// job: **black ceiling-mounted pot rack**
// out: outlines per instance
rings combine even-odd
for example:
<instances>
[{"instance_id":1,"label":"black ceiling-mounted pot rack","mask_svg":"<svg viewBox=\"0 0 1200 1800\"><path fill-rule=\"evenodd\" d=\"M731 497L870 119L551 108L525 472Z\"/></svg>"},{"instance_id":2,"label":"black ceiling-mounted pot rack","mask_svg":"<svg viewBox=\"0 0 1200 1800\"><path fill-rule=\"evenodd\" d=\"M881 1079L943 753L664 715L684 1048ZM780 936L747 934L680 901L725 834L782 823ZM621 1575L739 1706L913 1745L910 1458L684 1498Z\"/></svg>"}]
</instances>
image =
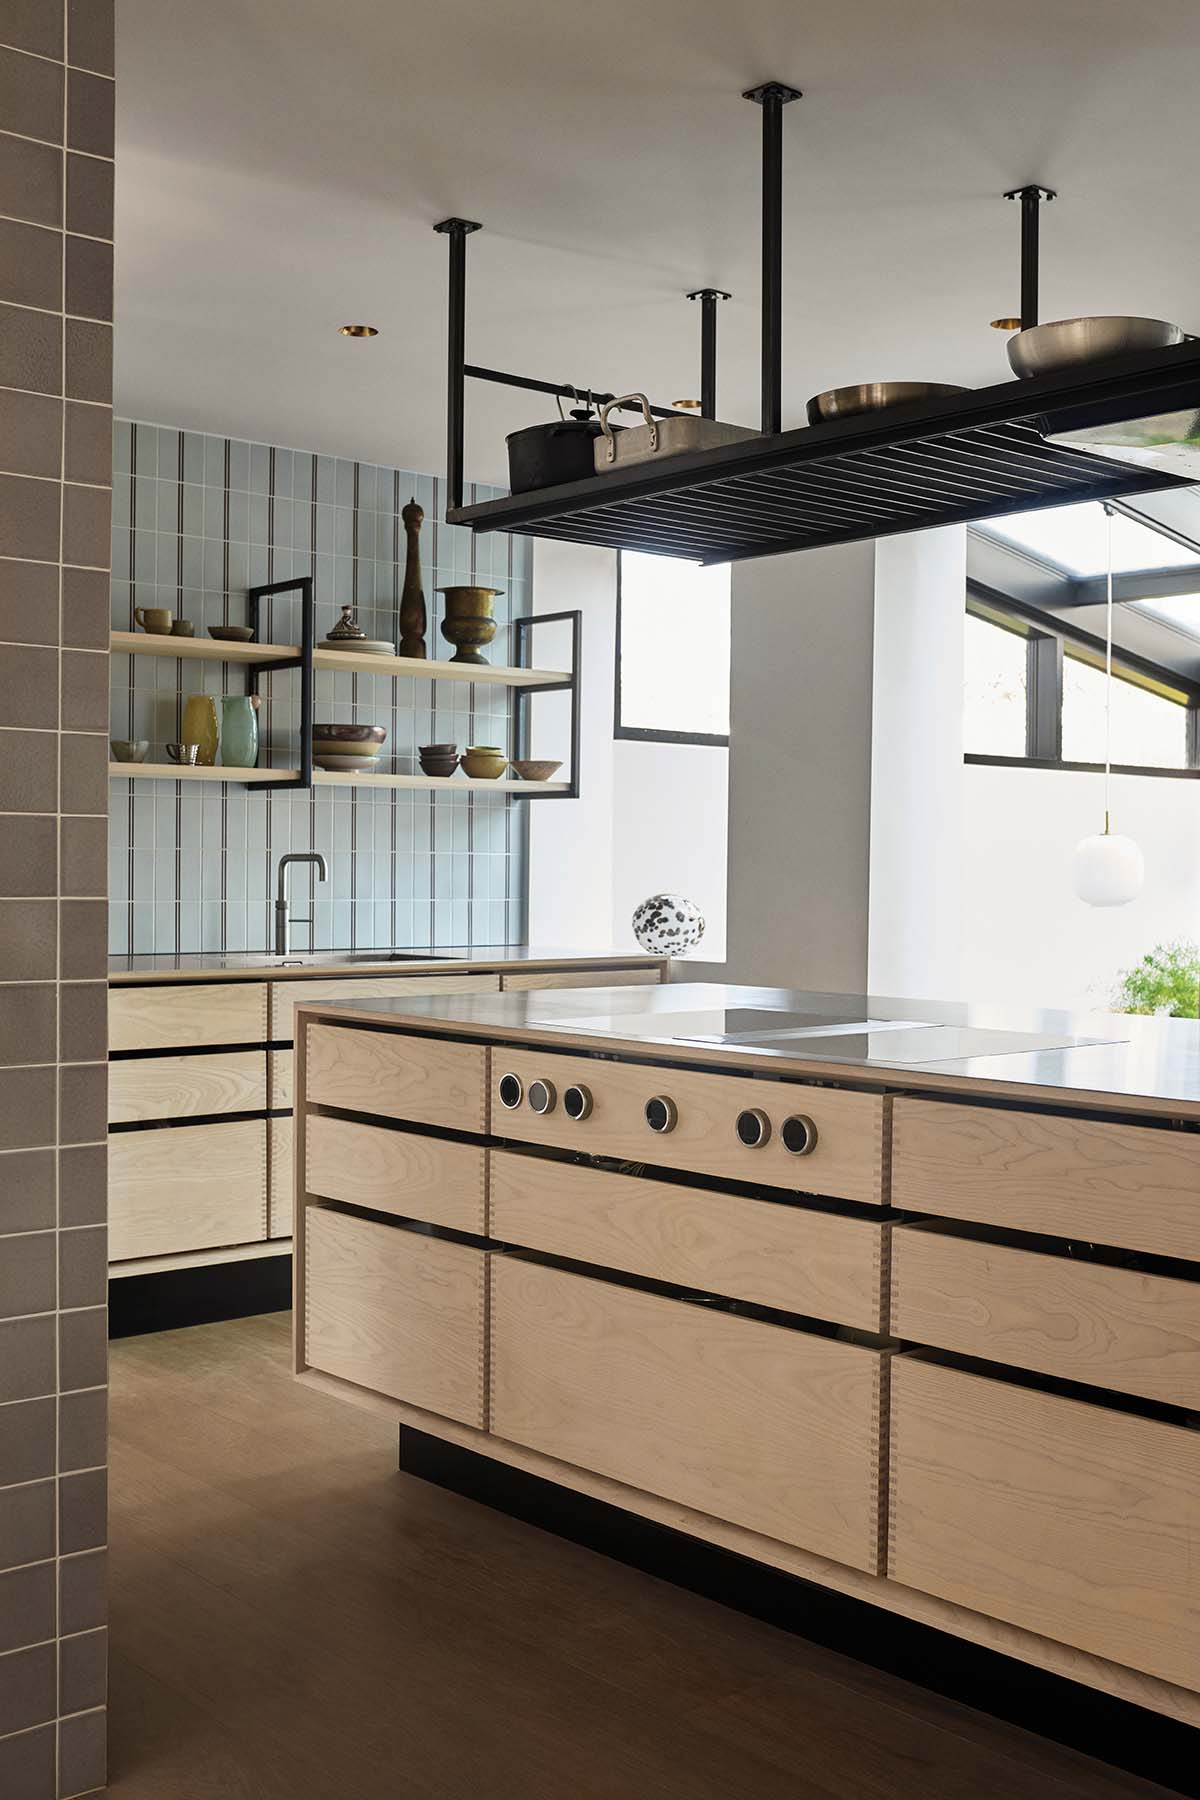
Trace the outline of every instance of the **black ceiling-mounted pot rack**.
<instances>
[{"instance_id":1,"label":"black ceiling-mounted pot rack","mask_svg":"<svg viewBox=\"0 0 1200 1800\"><path fill-rule=\"evenodd\" d=\"M465 376L570 397L574 389L465 363L465 236L479 228L475 222L448 218L434 228L450 236L448 409L448 520L479 532L500 530L715 563L730 562L1022 511L1185 485L1181 480L1045 442L1045 435L1067 416L1096 423L1200 406L1200 345L1192 343L1033 380L1019 380L785 432L781 430L782 344L782 108L801 94L786 84L770 81L744 94L762 108L762 436L557 486L462 507ZM1033 183L1005 194L1021 203L1021 328L1038 323L1038 234L1040 207L1055 191ZM688 297L701 299L701 391L704 416L715 417L716 310L721 290L701 289Z\"/></svg>"}]
</instances>

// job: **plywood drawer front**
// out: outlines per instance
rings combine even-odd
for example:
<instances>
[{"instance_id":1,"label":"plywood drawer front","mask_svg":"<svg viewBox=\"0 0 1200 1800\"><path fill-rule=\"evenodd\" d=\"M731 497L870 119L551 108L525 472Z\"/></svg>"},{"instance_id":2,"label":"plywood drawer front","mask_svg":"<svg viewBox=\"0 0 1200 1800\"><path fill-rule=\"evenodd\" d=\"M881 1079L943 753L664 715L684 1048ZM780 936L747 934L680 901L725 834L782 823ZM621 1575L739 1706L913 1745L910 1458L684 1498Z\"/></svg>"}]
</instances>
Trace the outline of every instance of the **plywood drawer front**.
<instances>
[{"instance_id":1,"label":"plywood drawer front","mask_svg":"<svg viewBox=\"0 0 1200 1800\"><path fill-rule=\"evenodd\" d=\"M308 1206L305 1229L305 1357L310 1366L388 1396L482 1429L485 1422L484 1339L486 1252L315 1206Z\"/></svg>"},{"instance_id":2,"label":"plywood drawer front","mask_svg":"<svg viewBox=\"0 0 1200 1800\"><path fill-rule=\"evenodd\" d=\"M1200 1133L902 1098L894 1101L892 1197L896 1207L1200 1260Z\"/></svg>"},{"instance_id":3,"label":"plywood drawer front","mask_svg":"<svg viewBox=\"0 0 1200 1800\"><path fill-rule=\"evenodd\" d=\"M268 1119L269 1175L269 1237L274 1238L290 1238L294 1233L294 1130L292 1117Z\"/></svg>"},{"instance_id":4,"label":"plywood drawer front","mask_svg":"<svg viewBox=\"0 0 1200 1800\"><path fill-rule=\"evenodd\" d=\"M288 1042L294 1039L294 1009L297 1004L319 1005L330 1001L388 999L499 991L499 976L494 974L475 975L338 977L325 979L276 981L271 983L271 1036L274 1041Z\"/></svg>"},{"instance_id":5,"label":"plywood drawer front","mask_svg":"<svg viewBox=\"0 0 1200 1800\"><path fill-rule=\"evenodd\" d=\"M313 1023L307 1030L307 1098L309 1102L462 1131L482 1132L486 1127L486 1053L483 1047L409 1035Z\"/></svg>"},{"instance_id":6,"label":"plywood drawer front","mask_svg":"<svg viewBox=\"0 0 1200 1800\"><path fill-rule=\"evenodd\" d=\"M269 1071L269 1106L273 1109L291 1108L294 1104L294 1050L272 1050L268 1053Z\"/></svg>"},{"instance_id":7,"label":"plywood drawer front","mask_svg":"<svg viewBox=\"0 0 1200 1800\"><path fill-rule=\"evenodd\" d=\"M900 1355L892 1364L891 1530L888 1574L896 1581L1189 1688L1200 1688L1200 1433Z\"/></svg>"},{"instance_id":8,"label":"plywood drawer front","mask_svg":"<svg viewBox=\"0 0 1200 1800\"><path fill-rule=\"evenodd\" d=\"M492 1151L490 1164L491 1234L503 1242L783 1310L876 1331L881 1327L883 1234L890 1228L865 1219L854 1219L507 1151Z\"/></svg>"},{"instance_id":9,"label":"plywood drawer front","mask_svg":"<svg viewBox=\"0 0 1200 1800\"><path fill-rule=\"evenodd\" d=\"M612 1062L496 1046L492 1053L492 1131L506 1138L653 1163L662 1166L870 1203L883 1202L883 1099L873 1095L728 1075ZM779 1127L792 1114L808 1115L817 1127L816 1148L808 1155L794 1155L784 1148ZM734 1125L742 1109L762 1109L773 1129L766 1144L752 1149L739 1141ZM646 1124L644 1105L654 1095L668 1095L677 1109L677 1124L669 1133L656 1133ZM579 1122L568 1117L561 1096L571 1084L583 1084L593 1097L591 1115ZM538 1115L527 1102L531 1082L547 1079L557 1089L554 1110ZM519 1075L526 1097L515 1110L505 1110L498 1098L499 1081L507 1071Z\"/></svg>"},{"instance_id":10,"label":"plywood drawer front","mask_svg":"<svg viewBox=\"0 0 1200 1800\"><path fill-rule=\"evenodd\" d=\"M109 1122L115 1124L265 1110L266 1102L266 1053L258 1050L110 1061L109 1066Z\"/></svg>"},{"instance_id":11,"label":"plywood drawer front","mask_svg":"<svg viewBox=\"0 0 1200 1800\"><path fill-rule=\"evenodd\" d=\"M263 1042L267 1035L267 988L265 982L230 982L196 985L173 983L143 988L116 986L109 993L109 1046L111 1052L179 1048L206 1045L227 1045Z\"/></svg>"},{"instance_id":12,"label":"plywood drawer front","mask_svg":"<svg viewBox=\"0 0 1200 1800\"><path fill-rule=\"evenodd\" d=\"M877 1569L877 1472L881 1356L872 1350L694 1306L496 1254L492 1266L491 1430L497 1435L577 1466L861 1569Z\"/></svg>"},{"instance_id":13,"label":"plywood drawer front","mask_svg":"<svg viewBox=\"0 0 1200 1800\"><path fill-rule=\"evenodd\" d=\"M502 991L524 991L560 988L602 987L616 985L656 985L660 983L663 971L658 965L629 968L599 968L552 971L527 971L501 975L500 984Z\"/></svg>"},{"instance_id":14,"label":"plywood drawer front","mask_svg":"<svg viewBox=\"0 0 1200 1800\"><path fill-rule=\"evenodd\" d=\"M898 1337L1200 1411L1200 1283L946 1234L922 1227L900 1227L893 1234L892 1330Z\"/></svg>"},{"instance_id":15,"label":"plywood drawer front","mask_svg":"<svg viewBox=\"0 0 1200 1800\"><path fill-rule=\"evenodd\" d=\"M383 1127L313 1114L306 1120L306 1187L309 1194L479 1235L485 1232L485 1152L482 1145L454 1142Z\"/></svg>"},{"instance_id":16,"label":"plywood drawer front","mask_svg":"<svg viewBox=\"0 0 1200 1800\"><path fill-rule=\"evenodd\" d=\"M266 1121L252 1120L116 1134L109 1139L109 1256L114 1261L259 1241L267 1235Z\"/></svg>"}]
</instances>

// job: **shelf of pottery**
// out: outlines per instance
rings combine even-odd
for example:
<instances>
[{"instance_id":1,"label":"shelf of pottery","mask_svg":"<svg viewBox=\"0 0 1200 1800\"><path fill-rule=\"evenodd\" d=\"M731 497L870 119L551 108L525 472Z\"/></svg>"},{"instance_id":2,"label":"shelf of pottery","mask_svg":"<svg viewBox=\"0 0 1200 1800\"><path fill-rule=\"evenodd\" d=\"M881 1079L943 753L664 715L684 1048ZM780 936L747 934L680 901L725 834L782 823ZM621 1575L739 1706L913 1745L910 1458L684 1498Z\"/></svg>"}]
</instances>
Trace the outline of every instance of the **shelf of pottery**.
<instances>
[{"instance_id":1,"label":"shelf of pottery","mask_svg":"<svg viewBox=\"0 0 1200 1800\"><path fill-rule=\"evenodd\" d=\"M348 693L338 676L470 685L465 718L491 717L486 700L499 689L515 690L510 734L514 755L497 745L433 742L402 748L388 726L356 717L301 720L301 732L311 731L311 783L454 791L484 790L526 797L577 794L579 614L532 615L510 622L520 655L537 623L569 624L573 641L570 670L490 664L483 652L497 634L493 600L502 590L478 585L444 586L441 633L456 651L446 662L428 657L428 617L420 576L419 540L423 511L413 500L402 511L407 540L405 579L397 613L398 641L368 638L349 605L326 636L314 644L312 584L306 578L249 591L250 624L211 625L205 638L196 636L194 625L162 607L135 609L136 631L113 630L109 646L114 655L168 659L176 664L170 704L178 719L179 738L159 746L150 738L112 738L112 778L232 782L278 787L307 785L305 768L259 765L267 747L259 728L264 704L255 690L261 677L309 665L307 710L318 675L331 674L329 712L387 711L394 722L401 717L394 702L380 708L353 683ZM563 763L516 753L528 747L530 698L538 689L571 693L571 779L556 779ZM261 605L290 590L303 595L305 644L261 642L257 630ZM191 665L222 664L238 669L246 679L246 693L183 692ZM431 707L404 710L416 728L436 720Z\"/></svg>"}]
</instances>

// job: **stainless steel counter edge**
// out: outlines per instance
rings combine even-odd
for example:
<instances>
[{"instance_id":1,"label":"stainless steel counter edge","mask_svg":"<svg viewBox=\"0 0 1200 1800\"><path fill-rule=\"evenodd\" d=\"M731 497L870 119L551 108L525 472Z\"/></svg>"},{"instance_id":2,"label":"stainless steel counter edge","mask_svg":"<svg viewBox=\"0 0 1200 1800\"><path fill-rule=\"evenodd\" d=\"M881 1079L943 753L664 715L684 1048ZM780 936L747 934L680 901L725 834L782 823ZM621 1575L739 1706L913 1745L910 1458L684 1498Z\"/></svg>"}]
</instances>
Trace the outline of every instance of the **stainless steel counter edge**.
<instances>
[{"instance_id":1,"label":"stainless steel counter edge","mask_svg":"<svg viewBox=\"0 0 1200 1800\"><path fill-rule=\"evenodd\" d=\"M521 946L494 946L485 948L451 947L443 950L406 952L398 958L381 951L377 958L367 951L354 953L321 951L303 952L283 960L263 953L233 953L224 958L204 953L175 957L148 955L110 956L107 977L110 986L167 983L206 983L388 975L488 973L516 969L532 972L550 972L557 968L594 968L665 967L670 959L637 951L590 951Z\"/></svg>"}]
</instances>

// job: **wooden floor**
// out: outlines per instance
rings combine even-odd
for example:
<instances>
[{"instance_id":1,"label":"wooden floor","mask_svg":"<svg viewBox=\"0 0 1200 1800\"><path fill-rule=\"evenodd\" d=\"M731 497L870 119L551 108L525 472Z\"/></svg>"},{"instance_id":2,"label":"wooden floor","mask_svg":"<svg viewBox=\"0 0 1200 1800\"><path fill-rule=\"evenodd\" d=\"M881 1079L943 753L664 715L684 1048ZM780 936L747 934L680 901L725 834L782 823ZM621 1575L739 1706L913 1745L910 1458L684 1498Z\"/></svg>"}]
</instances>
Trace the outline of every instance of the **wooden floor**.
<instances>
[{"instance_id":1,"label":"wooden floor","mask_svg":"<svg viewBox=\"0 0 1200 1800\"><path fill-rule=\"evenodd\" d=\"M397 1473L395 1432L387 1422L296 1386L287 1372L287 1320L277 1315L118 1341L112 1353L112 1793L125 1800L727 1800L1149 1800L1165 1792L425 1484Z\"/></svg>"}]
</instances>

